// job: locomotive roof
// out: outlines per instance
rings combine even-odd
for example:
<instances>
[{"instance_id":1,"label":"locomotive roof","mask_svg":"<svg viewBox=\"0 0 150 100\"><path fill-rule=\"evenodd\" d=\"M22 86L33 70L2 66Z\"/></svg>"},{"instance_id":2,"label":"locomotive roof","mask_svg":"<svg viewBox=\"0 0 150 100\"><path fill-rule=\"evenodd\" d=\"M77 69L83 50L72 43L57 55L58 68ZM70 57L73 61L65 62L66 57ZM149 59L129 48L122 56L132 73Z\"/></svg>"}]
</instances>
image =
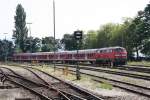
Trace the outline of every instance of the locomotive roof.
<instances>
[{"instance_id":1,"label":"locomotive roof","mask_svg":"<svg viewBox=\"0 0 150 100\"><path fill-rule=\"evenodd\" d=\"M113 49L120 48L125 49L123 47L117 46L115 47L110 47L100 48L99 50L109 49Z\"/></svg>"}]
</instances>

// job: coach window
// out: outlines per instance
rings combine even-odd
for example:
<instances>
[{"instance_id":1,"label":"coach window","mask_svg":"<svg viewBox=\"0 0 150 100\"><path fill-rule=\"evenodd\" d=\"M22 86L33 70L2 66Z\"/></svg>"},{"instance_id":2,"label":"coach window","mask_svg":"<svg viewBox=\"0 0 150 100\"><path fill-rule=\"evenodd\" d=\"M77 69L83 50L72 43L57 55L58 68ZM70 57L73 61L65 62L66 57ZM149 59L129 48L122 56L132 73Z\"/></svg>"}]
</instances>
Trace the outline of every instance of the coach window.
<instances>
[{"instance_id":1,"label":"coach window","mask_svg":"<svg viewBox=\"0 0 150 100\"><path fill-rule=\"evenodd\" d=\"M103 50L103 53L106 53L106 50Z\"/></svg>"},{"instance_id":2,"label":"coach window","mask_svg":"<svg viewBox=\"0 0 150 100\"><path fill-rule=\"evenodd\" d=\"M71 54L69 54L69 58L71 58Z\"/></svg>"},{"instance_id":3,"label":"coach window","mask_svg":"<svg viewBox=\"0 0 150 100\"><path fill-rule=\"evenodd\" d=\"M112 50L112 49L110 49L109 51L111 54Z\"/></svg>"},{"instance_id":4,"label":"coach window","mask_svg":"<svg viewBox=\"0 0 150 100\"><path fill-rule=\"evenodd\" d=\"M99 53L102 53L102 50L100 50Z\"/></svg>"},{"instance_id":5,"label":"coach window","mask_svg":"<svg viewBox=\"0 0 150 100\"><path fill-rule=\"evenodd\" d=\"M93 53L91 53L91 58L93 55Z\"/></svg>"},{"instance_id":6,"label":"coach window","mask_svg":"<svg viewBox=\"0 0 150 100\"><path fill-rule=\"evenodd\" d=\"M102 50L99 50L98 53L102 53Z\"/></svg>"},{"instance_id":7,"label":"coach window","mask_svg":"<svg viewBox=\"0 0 150 100\"><path fill-rule=\"evenodd\" d=\"M105 50L105 53L108 53L109 51L110 50Z\"/></svg>"},{"instance_id":8,"label":"coach window","mask_svg":"<svg viewBox=\"0 0 150 100\"><path fill-rule=\"evenodd\" d=\"M85 56L85 54L81 54L83 55L84 58Z\"/></svg>"},{"instance_id":9,"label":"coach window","mask_svg":"<svg viewBox=\"0 0 150 100\"><path fill-rule=\"evenodd\" d=\"M108 48L107 53L111 53L111 49L109 49Z\"/></svg>"},{"instance_id":10,"label":"coach window","mask_svg":"<svg viewBox=\"0 0 150 100\"><path fill-rule=\"evenodd\" d=\"M84 56L84 54L82 54L82 59Z\"/></svg>"},{"instance_id":11,"label":"coach window","mask_svg":"<svg viewBox=\"0 0 150 100\"><path fill-rule=\"evenodd\" d=\"M90 57L90 54L88 54L88 57Z\"/></svg>"},{"instance_id":12,"label":"coach window","mask_svg":"<svg viewBox=\"0 0 150 100\"><path fill-rule=\"evenodd\" d=\"M112 51L109 49L108 48L107 53L110 53Z\"/></svg>"}]
</instances>

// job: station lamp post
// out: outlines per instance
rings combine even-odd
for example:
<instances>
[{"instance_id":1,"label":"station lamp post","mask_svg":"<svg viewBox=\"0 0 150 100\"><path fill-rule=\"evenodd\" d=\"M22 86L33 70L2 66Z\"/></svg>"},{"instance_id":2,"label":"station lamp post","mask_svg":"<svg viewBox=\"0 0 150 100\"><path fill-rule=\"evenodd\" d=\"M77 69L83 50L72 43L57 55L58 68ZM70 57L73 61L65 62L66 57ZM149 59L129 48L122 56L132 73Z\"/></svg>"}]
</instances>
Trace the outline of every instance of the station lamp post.
<instances>
[{"instance_id":1,"label":"station lamp post","mask_svg":"<svg viewBox=\"0 0 150 100\"><path fill-rule=\"evenodd\" d=\"M74 32L74 37L77 43L77 54L76 59L77 63L76 70L76 76L77 80L80 80L81 78L80 74L80 70L78 60L78 56L79 50L78 52L79 48L79 44L81 39L82 39L83 31L79 30L75 31Z\"/></svg>"},{"instance_id":2,"label":"station lamp post","mask_svg":"<svg viewBox=\"0 0 150 100\"><path fill-rule=\"evenodd\" d=\"M5 63L7 63L7 56L8 50L7 46L6 35L9 33L3 33L5 36Z\"/></svg>"},{"instance_id":3,"label":"station lamp post","mask_svg":"<svg viewBox=\"0 0 150 100\"><path fill-rule=\"evenodd\" d=\"M28 23L29 27L30 35L29 34L30 38L30 52L32 53L31 40L31 24L33 24L28 22L27 25Z\"/></svg>"},{"instance_id":4,"label":"station lamp post","mask_svg":"<svg viewBox=\"0 0 150 100\"><path fill-rule=\"evenodd\" d=\"M29 29L30 33L29 38L30 36L30 45L29 43L30 47L30 51L31 55L30 54L30 59L31 61L32 54L32 50L31 37L31 24L33 23L29 22L27 24L29 25ZM32 61L31 62L32 64Z\"/></svg>"}]
</instances>

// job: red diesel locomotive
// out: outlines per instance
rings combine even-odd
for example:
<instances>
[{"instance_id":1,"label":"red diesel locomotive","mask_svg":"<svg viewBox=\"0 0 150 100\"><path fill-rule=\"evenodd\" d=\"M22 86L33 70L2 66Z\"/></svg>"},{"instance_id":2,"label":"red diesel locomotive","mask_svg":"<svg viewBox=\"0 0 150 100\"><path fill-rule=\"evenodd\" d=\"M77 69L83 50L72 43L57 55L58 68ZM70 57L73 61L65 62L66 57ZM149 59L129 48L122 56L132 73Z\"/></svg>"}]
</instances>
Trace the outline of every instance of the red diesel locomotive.
<instances>
[{"instance_id":1,"label":"red diesel locomotive","mask_svg":"<svg viewBox=\"0 0 150 100\"><path fill-rule=\"evenodd\" d=\"M126 48L120 47L109 47L107 48L93 49L79 50L78 55L76 50L74 51L65 51L55 52L55 54L54 56L54 52L45 52L29 53L18 53L13 55L13 60L16 61L30 61L47 62L57 61L66 62L77 62L75 61L88 62L93 63L104 64L106 63L116 65L122 65L126 64L127 58L127 53L125 49Z\"/></svg>"}]
</instances>

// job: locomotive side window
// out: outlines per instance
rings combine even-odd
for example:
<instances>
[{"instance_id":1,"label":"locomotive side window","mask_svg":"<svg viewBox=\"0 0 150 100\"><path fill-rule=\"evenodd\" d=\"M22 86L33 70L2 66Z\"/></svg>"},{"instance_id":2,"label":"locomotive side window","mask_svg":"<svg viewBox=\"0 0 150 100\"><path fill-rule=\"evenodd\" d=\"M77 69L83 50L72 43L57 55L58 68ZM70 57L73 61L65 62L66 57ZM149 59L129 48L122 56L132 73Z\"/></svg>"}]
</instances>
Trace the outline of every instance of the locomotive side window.
<instances>
[{"instance_id":1,"label":"locomotive side window","mask_svg":"<svg viewBox=\"0 0 150 100\"><path fill-rule=\"evenodd\" d=\"M112 49L108 49L104 50L99 50L98 53L111 53L112 51Z\"/></svg>"},{"instance_id":2,"label":"locomotive side window","mask_svg":"<svg viewBox=\"0 0 150 100\"><path fill-rule=\"evenodd\" d=\"M123 52L125 50L121 48L117 48L116 47L115 52Z\"/></svg>"}]
</instances>

